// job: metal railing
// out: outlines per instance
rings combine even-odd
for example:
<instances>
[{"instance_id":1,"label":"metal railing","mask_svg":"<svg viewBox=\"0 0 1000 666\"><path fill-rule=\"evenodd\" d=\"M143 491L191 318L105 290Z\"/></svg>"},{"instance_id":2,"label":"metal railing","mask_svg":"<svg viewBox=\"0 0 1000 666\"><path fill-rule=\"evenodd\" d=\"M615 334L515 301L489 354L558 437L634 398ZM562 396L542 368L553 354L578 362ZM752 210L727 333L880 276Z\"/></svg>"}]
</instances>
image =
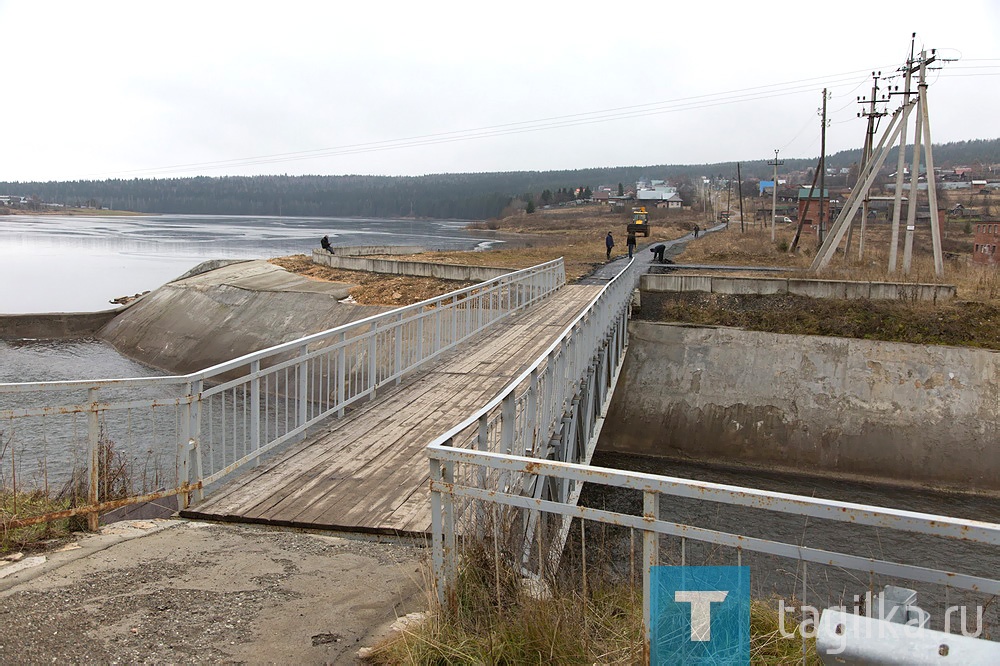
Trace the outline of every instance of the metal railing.
<instances>
[{"instance_id":1,"label":"metal railing","mask_svg":"<svg viewBox=\"0 0 1000 666\"><path fill-rule=\"evenodd\" d=\"M461 524L461 504L475 505L473 510L464 512L467 521L483 515L493 515L493 530L512 521L496 519L497 510L524 515L540 512L565 520L578 519L635 530L642 534L643 615L647 649L650 637L651 567L659 565L662 550L661 537L671 537L680 542L679 565L692 564L691 542L733 549L732 564L742 564L749 553L796 560L795 578L802 584L799 602L804 612L809 591L808 564L825 571L813 576L829 579L827 568L867 573L868 589L872 591L876 579L882 583L902 579L943 588L944 621L956 602L989 609L1000 590L996 569L996 546L1000 545L1000 524L781 493L558 461L542 461L532 457L499 452L462 449L436 442L430 449L432 475L431 488L436 507L433 538L435 575L439 598L444 604L455 584L458 564L457 535L473 531ZM661 505L675 509L679 502L725 506L727 511L756 511L800 517L805 521L833 521L847 524L847 533L834 539L837 549L811 546L805 544L805 530L793 540L784 541L749 535L748 524L737 520L734 531L728 532L661 518ZM557 483L591 484L641 494L641 508L635 513L588 507L553 499L528 496L495 480L507 478L546 478ZM917 534L921 543L939 542L939 567L849 552L848 545L858 540L859 531L872 530L872 543L883 549L891 538L879 529ZM957 561L975 561L979 549L978 573L955 571ZM862 578L847 577L848 584L864 585ZM770 560L764 564L772 571L781 567ZM718 563L720 553L712 551L713 563ZM965 610L961 616L965 634ZM984 624L980 614L978 631ZM859 596L853 597L856 610ZM939 593L933 603L942 601Z\"/></svg>"},{"instance_id":2,"label":"metal railing","mask_svg":"<svg viewBox=\"0 0 1000 666\"><path fill-rule=\"evenodd\" d=\"M477 333L548 296L565 284L564 261L558 259L431 299L234 359L195 373L167 377L0 384L0 491L11 491L16 502L26 491L70 488L79 505L38 515L25 515L22 510L0 507L4 527L10 528L85 513L96 527L97 512L125 504L178 494L181 508L203 496L204 488L285 443L302 438L307 429L368 399Z\"/></svg>"},{"instance_id":3,"label":"metal railing","mask_svg":"<svg viewBox=\"0 0 1000 666\"><path fill-rule=\"evenodd\" d=\"M445 569L452 565L458 531L482 535L484 520L483 512L473 512L469 503L454 504L452 487L481 488L531 499L576 505L583 485L572 479L552 477L532 471L462 467L459 471L442 452L465 448L478 452L589 464L627 347L627 323L636 277L635 264L631 261L625 270L612 280L562 334L522 375L512 381L495 399L430 444L433 565L438 581L438 597L443 601L447 585ZM520 523L515 520L505 526L505 533L518 535L524 566L528 566L538 528L539 511L531 510ZM547 536L553 552L559 552L569 529L568 519L553 527Z\"/></svg>"}]
</instances>

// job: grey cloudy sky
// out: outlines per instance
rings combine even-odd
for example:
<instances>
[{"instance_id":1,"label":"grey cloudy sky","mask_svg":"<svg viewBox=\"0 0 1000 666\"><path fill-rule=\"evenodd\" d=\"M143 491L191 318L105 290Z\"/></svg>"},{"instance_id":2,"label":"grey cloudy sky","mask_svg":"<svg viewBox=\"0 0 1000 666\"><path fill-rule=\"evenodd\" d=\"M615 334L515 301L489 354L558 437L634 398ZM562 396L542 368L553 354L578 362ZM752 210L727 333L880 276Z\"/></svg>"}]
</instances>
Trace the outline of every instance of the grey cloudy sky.
<instances>
[{"instance_id":1,"label":"grey cloudy sky","mask_svg":"<svg viewBox=\"0 0 1000 666\"><path fill-rule=\"evenodd\" d=\"M865 129L854 98L868 93L872 69L890 76L908 55L911 32L917 32L917 44L957 60L930 74L930 108L934 142L1000 137L1000 4L992 1L788 3L708 2L414 2L196 1L147 2L0 0L0 59L6 64L0 180L49 180L289 173L414 175L445 172L569 169L608 166L770 159L777 147L783 157L818 157L821 89L830 88L828 152L860 147Z\"/></svg>"}]
</instances>

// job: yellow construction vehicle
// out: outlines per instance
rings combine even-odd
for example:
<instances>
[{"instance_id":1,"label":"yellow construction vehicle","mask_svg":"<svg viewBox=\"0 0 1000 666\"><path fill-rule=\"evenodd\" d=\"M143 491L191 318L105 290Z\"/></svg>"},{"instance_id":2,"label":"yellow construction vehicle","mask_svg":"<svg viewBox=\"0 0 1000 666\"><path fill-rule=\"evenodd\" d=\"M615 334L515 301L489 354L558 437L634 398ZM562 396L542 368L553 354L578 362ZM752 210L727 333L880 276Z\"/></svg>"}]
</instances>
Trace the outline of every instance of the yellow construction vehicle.
<instances>
[{"instance_id":1,"label":"yellow construction vehicle","mask_svg":"<svg viewBox=\"0 0 1000 666\"><path fill-rule=\"evenodd\" d=\"M645 207L632 207L632 221L627 227L628 234L641 234L645 237L649 237L650 233L648 212Z\"/></svg>"}]
</instances>

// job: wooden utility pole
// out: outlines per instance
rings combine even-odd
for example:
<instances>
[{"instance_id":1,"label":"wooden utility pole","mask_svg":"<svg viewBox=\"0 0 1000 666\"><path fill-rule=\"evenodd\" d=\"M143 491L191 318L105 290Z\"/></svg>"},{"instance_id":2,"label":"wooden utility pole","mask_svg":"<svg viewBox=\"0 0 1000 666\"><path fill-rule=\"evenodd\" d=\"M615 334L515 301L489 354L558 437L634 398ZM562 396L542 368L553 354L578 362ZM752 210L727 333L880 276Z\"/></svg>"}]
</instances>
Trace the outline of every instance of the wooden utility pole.
<instances>
[{"instance_id":1,"label":"wooden utility pole","mask_svg":"<svg viewBox=\"0 0 1000 666\"><path fill-rule=\"evenodd\" d=\"M773 175L772 198L771 236L772 243L776 240L775 227L776 206L777 188L777 168L779 165L783 165L783 162L779 162L778 158L779 150L775 148L775 157L774 161L768 163L774 166Z\"/></svg>"},{"instance_id":2,"label":"wooden utility pole","mask_svg":"<svg viewBox=\"0 0 1000 666\"><path fill-rule=\"evenodd\" d=\"M800 240L801 232L808 214L814 191L819 173L818 169L815 171L806 202L798 221L796 231L788 253L794 253Z\"/></svg>"}]
</instances>

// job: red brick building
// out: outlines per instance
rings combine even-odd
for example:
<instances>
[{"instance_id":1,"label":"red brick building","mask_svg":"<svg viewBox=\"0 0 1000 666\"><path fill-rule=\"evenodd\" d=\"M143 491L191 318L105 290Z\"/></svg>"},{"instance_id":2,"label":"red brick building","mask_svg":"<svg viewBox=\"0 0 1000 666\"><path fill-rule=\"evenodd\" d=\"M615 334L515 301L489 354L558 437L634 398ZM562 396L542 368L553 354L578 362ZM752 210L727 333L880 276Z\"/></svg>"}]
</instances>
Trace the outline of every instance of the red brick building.
<instances>
[{"instance_id":1,"label":"red brick building","mask_svg":"<svg viewBox=\"0 0 1000 666\"><path fill-rule=\"evenodd\" d=\"M810 188L800 188L798 195L798 214L797 219L801 221L803 234L810 233L817 234L821 205L823 210L824 229L829 230L832 224L829 194L828 190L824 188L822 195L818 188L814 189L810 198ZM808 201L808 215L804 214Z\"/></svg>"},{"instance_id":2,"label":"red brick building","mask_svg":"<svg viewBox=\"0 0 1000 666\"><path fill-rule=\"evenodd\" d=\"M1000 224L996 220L979 222L975 226L974 247L972 259L975 264L994 265L1000 262L1000 255L998 255L998 247L1000 247Z\"/></svg>"}]
</instances>

